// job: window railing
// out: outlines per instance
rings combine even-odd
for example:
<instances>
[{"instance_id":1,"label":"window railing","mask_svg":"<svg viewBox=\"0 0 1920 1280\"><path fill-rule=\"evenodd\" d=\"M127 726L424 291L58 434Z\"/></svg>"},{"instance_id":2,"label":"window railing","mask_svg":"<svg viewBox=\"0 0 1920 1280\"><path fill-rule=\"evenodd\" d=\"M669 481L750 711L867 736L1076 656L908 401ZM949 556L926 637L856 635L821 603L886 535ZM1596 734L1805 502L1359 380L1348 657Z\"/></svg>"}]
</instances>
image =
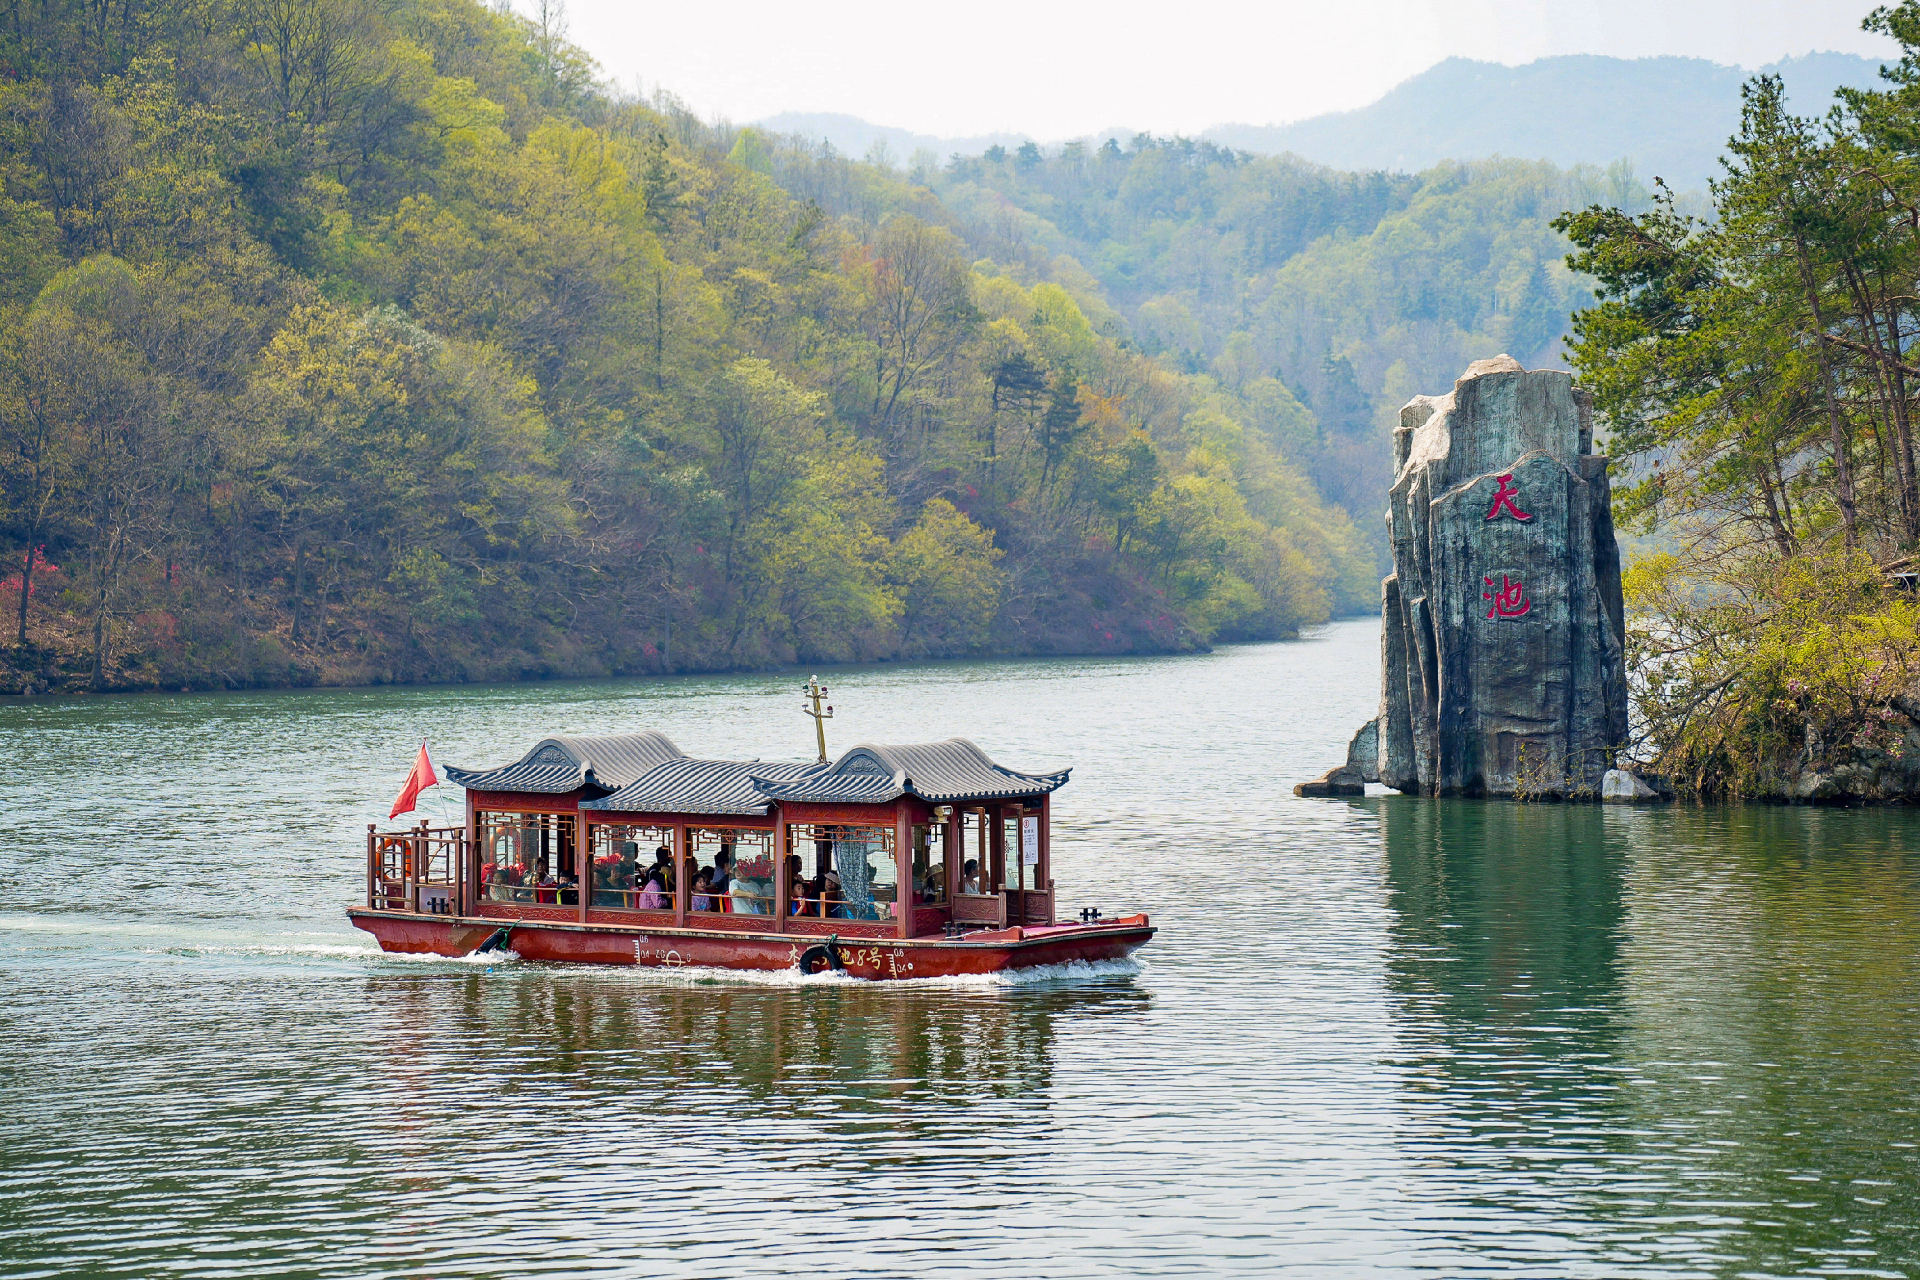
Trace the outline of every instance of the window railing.
<instances>
[{"instance_id":1,"label":"window railing","mask_svg":"<svg viewBox=\"0 0 1920 1280\"><path fill-rule=\"evenodd\" d=\"M544 880L528 883L516 883L496 880L483 884L482 900L487 902L563 906L577 906L579 902L579 890L577 885L556 880Z\"/></svg>"},{"instance_id":2,"label":"window railing","mask_svg":"<svg viewBox=\"0 0 1920 1280\"><path fill-rule=\"evenodd\" d=\"M593 890L592 905L596 908L609 908L623 910L672 912L676 910L677 891L645 888L612 888L598 887Z\"/></svg>"}]
</instances>

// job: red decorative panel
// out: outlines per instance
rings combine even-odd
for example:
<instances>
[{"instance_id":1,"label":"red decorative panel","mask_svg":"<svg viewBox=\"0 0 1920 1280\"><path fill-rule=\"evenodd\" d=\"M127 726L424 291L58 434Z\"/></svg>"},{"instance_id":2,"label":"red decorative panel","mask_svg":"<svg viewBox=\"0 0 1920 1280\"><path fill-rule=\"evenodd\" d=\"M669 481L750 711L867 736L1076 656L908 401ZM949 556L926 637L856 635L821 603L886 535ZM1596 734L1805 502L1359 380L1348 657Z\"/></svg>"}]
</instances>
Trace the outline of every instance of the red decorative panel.
<instances>
[{"instance_id":1,"label":"red decorative panel","mask_svg":"<svg viewBox=\"0 0 1920 1280\"><path fill-rule=\"evenodd\" d=\"M892 924L880 922L808 919L794 918L788 920L786 931L790 935L813 936L823 937L836 934L842 937L869 938L889 938L895 936Z\"/></svg>"},{"instance_id":2,"label":"red decorative panel","mask_svg":"<svg viewBox=\"0 0 1920 1280\"><path fill-rule=\"evenodd\" d=\"M948 918L948 912L943 908L915 908L912 924L912 936L924 936L941 933Z\"/></svg>"},{"instance_id":3,"label":"red decorative panel","mask_svg":"<svg viewBox=\"0 0 1920 1280\"><path fill-rule=\"evenodd\" d=\"M1048 891L1029 890L1025 896L1025 924L1041 924L1050 923L1052 919L1052 908L1051 895ZM1017 895L1010 895L1010 900L1017 903Z\"/></svg>"},{"instance_id":4,"label":"red decorative panel","mask_svg":"<svg viewBox=\"0 0 1920 1280\"><path fill-rule=\"evenodd\" d=\"M477 905L476 913L482 917L506 920L539 920L563 922L578 922L578 908L484 902Z\"/></svg>"},{"instance_id":5,"label":"red decorative panel","mask_svg":"<svg viewBox=\"0 0 1920 1280\"><path fill-rule=\"evenodd\" d=\"M777 921L772 917L737 913L689 912L686 919L686 928L693 929L734 932L774 933Z\"/></svg>"},{"instance_id":6,"label":"red decorative panel","mask_svg":"<svg viewBox=\"0 0 1920 1280\"><path fill-rule=\"evenodd\" d=\"M582 790L563 795L472 790L468 794L470 806L482 811L511 811L559 814L575 814Z\"/></svg>"},{"instance_id":7,"label":"red decorative panel","mask_svg":"<svg viewBox=\"0 0 1920 1280\"><path fill-rule=\"evenodd\" d=\"M746 815L691 814L671 812L602 810L583 810L582 815L588 822L597 823L662 826L687 825L697 827L768 831L773 825L771 818Z\"/></svg>"},{"instance_id":8,"label":"red decorative panel","mask_svg":"<svg viewBox=\"0 0 1920 1280\"><path fill-rule=\"evenodd\" d=\"M672 926L674 921L673 911L651 911L590 908L586 921L591 924L618 925L659 928Z\"/></svg>"},{"instance_id":9,"label":"red decorative panel","mask_svg":"<svg viewBox=\"0 0 1920 1280\"><path fill-rule=\"evenodd\" d=\"M896 803L891 801L883 804L854 805L850 804L788 803L781 806L782 815L788 823L824 823L893 826L895 821Z\"/></svg>"},{"instance_id":10,"label":"red decorative panel","mask_svg":"<svg viewBox=\"0 0 1920 1280\"><path fill-rule=\"evenodd\" d=\"M962 895L954 899L952 910L954 920L1002 925L1006 922L1004 899L998 895L978 896Z\"/></svg>"}]
</instances>

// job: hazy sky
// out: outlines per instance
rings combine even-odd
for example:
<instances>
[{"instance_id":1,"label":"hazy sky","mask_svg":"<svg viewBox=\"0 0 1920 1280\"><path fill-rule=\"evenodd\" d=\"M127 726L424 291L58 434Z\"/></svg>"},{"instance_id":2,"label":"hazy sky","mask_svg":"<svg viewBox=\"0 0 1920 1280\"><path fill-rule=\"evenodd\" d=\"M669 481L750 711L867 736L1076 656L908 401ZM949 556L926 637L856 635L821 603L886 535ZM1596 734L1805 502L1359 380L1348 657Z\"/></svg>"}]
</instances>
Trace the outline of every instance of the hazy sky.
<instances>
[{"instance_id":1,"label":"hazy sky","mask_svg":"<svg viewBox=\"0 0 1920 1280\"><path fill-rule=\"evenodd\" d=\"M1882 56L1892 47L1858 30L1873 0L1610 0L1200 0L1155 4L1049 0L970 0L963 4L903 0L722 0L701 4L568 0L572 34L621 85L670 89L702 114L743 122L786 110L843 112L944 137L1007 129L1058 139L1113 126L1192 132L1222 122L1273 123L1363 105L1407 77L1453 54L1513 64L1555 54L1586 52L1628 56L1684 54L1750 67L1819 48Z\"/></svg>"}]
</instances>

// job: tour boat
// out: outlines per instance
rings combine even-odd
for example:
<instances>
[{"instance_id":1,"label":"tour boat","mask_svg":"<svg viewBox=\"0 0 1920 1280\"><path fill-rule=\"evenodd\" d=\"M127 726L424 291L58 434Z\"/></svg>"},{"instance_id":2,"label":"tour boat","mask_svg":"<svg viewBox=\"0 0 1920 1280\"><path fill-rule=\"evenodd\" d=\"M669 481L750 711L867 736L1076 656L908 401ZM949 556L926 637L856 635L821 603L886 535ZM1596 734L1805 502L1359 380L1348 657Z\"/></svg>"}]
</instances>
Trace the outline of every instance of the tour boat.
<instances>
[{"instance_id":1,"label":"tour boat","mask_svg":"<svg viewBox=\"0 0 1920 1280\"><path fill-rule=\"evenodd\" d=\"M1058 921L1049 847L1051 799L1070 771L1028 775L1000 766L965 738L907 746L860 745L829 761L796 764L688 758L661 733L649 731L606 736L545 738L513 763L490 769L445 768L446 777L466 789L464 826L367 832L367 902L347 914L387 951L455 956L506 949L527 960L816 972L831 968L862 979L900 979L963 975L1124 958L1154 936L1144 913L1106 920L1089 907L1076 920Z\"/></svg>"}]
</instances>

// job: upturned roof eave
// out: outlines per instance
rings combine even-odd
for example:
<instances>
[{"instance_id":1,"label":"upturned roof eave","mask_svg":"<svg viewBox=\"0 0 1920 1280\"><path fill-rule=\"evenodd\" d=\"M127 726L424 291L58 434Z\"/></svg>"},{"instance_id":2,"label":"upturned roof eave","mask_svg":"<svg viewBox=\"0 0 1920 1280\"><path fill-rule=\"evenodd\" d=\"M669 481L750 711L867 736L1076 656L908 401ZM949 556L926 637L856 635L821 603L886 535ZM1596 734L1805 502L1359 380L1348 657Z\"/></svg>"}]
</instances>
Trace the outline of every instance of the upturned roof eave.
<instances>
[{"instance_id":1,"label":"upturned roof eave","mask_svg":"<svg viewBox=\"0 0 1920 1280\"><path fill-rule=\"evenodd\" d=\"M845 790L821 789L768 790L774 801L792 803L889 804L908 796L932 803L964 803L1020 799L1049 794L1065 784L1068 780L1069 769L1058 774L1030 778L1031 785L968 791L934 791L920 788L910 778L881 795L852 795Z\"/></svg>"},{"instance_id":2,"label":"upturned roof eave","mask_svg":"<svg viewBox=\"0 0 1920 1280\"><path fill-rule=\"evenodd\" d=\"M773 802L769 801L756 807L716 806L695 803L652 806L642 806L630 804L608 804L614 797L610 795L583 802L580 808L599 814L664 815L670 814L762 818L769 817Z\"/></svg>"}]
</instances>

